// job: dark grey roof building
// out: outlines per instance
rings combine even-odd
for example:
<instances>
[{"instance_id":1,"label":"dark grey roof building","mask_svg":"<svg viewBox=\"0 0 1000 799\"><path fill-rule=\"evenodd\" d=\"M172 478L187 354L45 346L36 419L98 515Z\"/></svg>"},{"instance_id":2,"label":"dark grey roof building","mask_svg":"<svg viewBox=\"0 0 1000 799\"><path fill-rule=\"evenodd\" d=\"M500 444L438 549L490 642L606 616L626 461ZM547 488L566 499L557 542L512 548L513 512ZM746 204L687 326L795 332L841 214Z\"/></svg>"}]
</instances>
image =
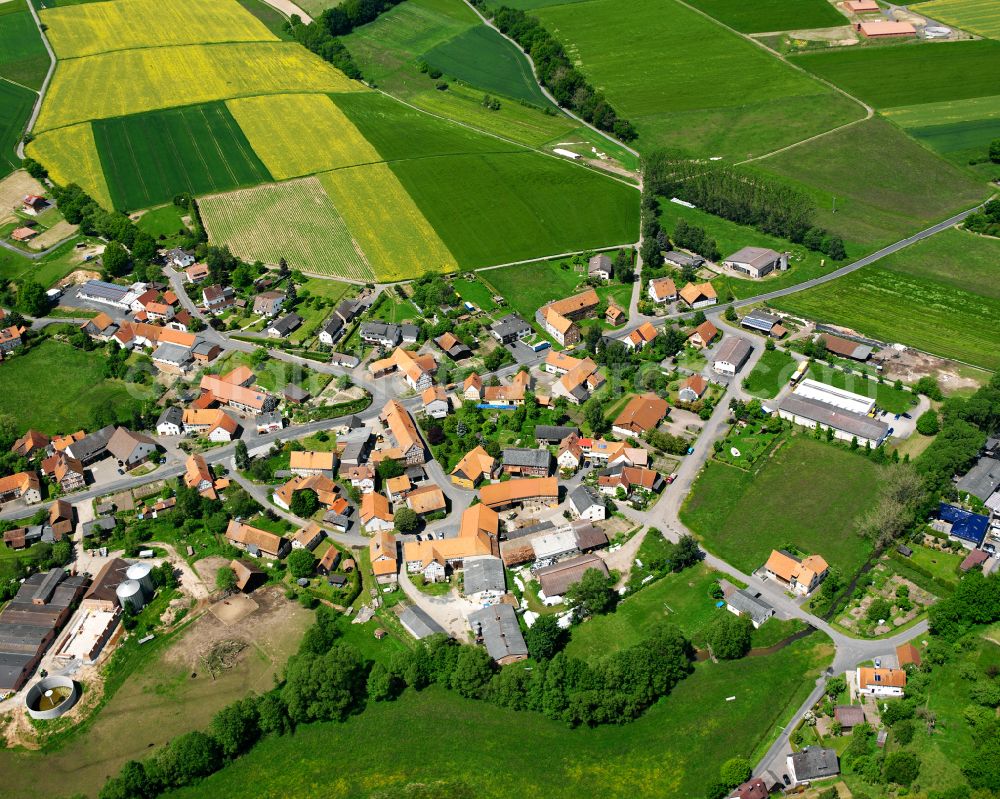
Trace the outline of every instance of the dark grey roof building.
<instances>
[{"instance_id":1,"label":"dark grey roof building","mask_svg":"<svg viewBox=\"0 0 1000 799\"><path fill-rule=\"evenodd\" d=\"M538 425L535 429L535 436L536 440L551 444L559 443L569 435L574 433L579 434L579 428L568 426L556 426Z\"/></svg>"},{"instance_id":2,"label":"dark grey roof building","mask_svg":"<svg viewBox=\"0 0 1000 799\"><path fill-rule=\"evenodd\" d=\"M775 326L780 322L780 318L775 315L767 313L761 310L755 310L743 317L741 321L741 326L769 334Z\"/></svg>"},{"instance_id":3,"label":"dark grey roof building","mask_svg":"<svg viewBox=\"0 0 1000 799\"><path fill-rule=\"evenodd\" d=\"M291 313L278 320L268 327L267 331L269 336L274 337L284 337L299 327L302 323L302 318L295 313Z\"/></svg>"},{"instance_id":4,"label":"dark grey roof building","mask_svg":"<svg viewBox=\"0 0 1000 799\"><path fill-rule=\"evenodd\" d=\"M514 611L510 605L498 604L475 611L468 616L470 626L477 638L485 647L490 656L501 665L527 659L528 651Z\"/></svg>"},{"instance_id":5,"label":"dark grey roof building","mask_svg":"<svg viewBox=\"0 0 1000 799\"><path fill-rule=\"evenodd\" d=\"M968 493L985 502L1000 486L1000 460L987 456L982 456L977 462L957 483L958 490Z\"/></svg>"},{"instance_id":6,"label":"dark grey roof building","mask_svg":"<svg viewBox=\"0 0 1000 799\"><path fill-rule=\"evenodd\" d=\"M527 470L532 472L541 471L548 473L552 459L551 454L547 449L532 449L512 448L502 450L502 461L505 469Z\"/></svg>"},{"instance_id":7,"label":"dark grey roof building","mask_svg":"<svg viewBox=\"0 0 1000 799\"><path fill-rule=\"evenodd\" d=\"M435 634L443 634L447 632L423 610L415 606L411 606L404 609L399 615L400 624L414 637L419 640Z\"/></svg>"},{"instance_id":8,"label":"dark grey roof building","mask_svg":"<svg viewBox=\"0 0 1000 799\"><path fill-rule=\"evenodd\" d=\"M823 748L814 746L807 746L802 750L787 756L788 771L793 783L822 779L839 774L839 764L836 752L832 749Z\"/></svg>"},{"instance_id":9,"label":"dark grey roof building","mask_svg":"<svg viewBox=\"0 0 1000 799\"><path fill-rule=\"evenodd\" d=\"M503 317L493 324L490 329L491 334L502 344L506 344L529 335L532 330L531 325L519 315L514 312Z\"/></svg>"},{"instance_id":10,"label":"dark grey roof building","mask_svg":"<svg viewBox=\"0 0 1000 799\"><path fill-rule=\"evenodd\" d=\"M108 425L76 442L72 443L66 450L70 455L85 464L91 462L104 455L108 444L116 429L116 425Z\"/></svg>"},{"instance_id":11,"label":"dark grey roof building","mask_svg":"<svg viewBox=\"0 0 1000 799\"><path fill-rule=\"evenodd\" d=\"M857 437L859 443L869 442L874 446L878 446L888 435L888 425L879 420L838 408L822 401L792 393L786 396L778 406L779 415L801 424L812 426L818 423L823 427L829 427L841 433L843 438Z\"/></svg>"},{"instance_id":12,"label":"dark grey roof building","mask_svg":"<svg viewBox=\"0 0 1000 799\"><path fill-rule=\"evenodd\" d=\"M727 608L739 615L744 615L750 618L755 628L759 627L775 613L774 609L767 603L743 589L739 589L731 592L726 598Z\"/></svg>"},{"instance_id":13,"label":"dark grey roof building","mask_svg":"<svg viewBox=\"0 0 1000 799\"><path fill-rule=\"evenodd\" d=\"M472 595L488 592L502 594L506 590L503 564L500 558L489 556L465 558L463 565L464 574L463 581L463 594Z\"/></svg>"},{"instance_id":14,"label":"dark grey roof building","mask_svg":"<svg viewBox=\"0 0 1000 799\"><path fill-rule=\"evenodd\" d=\"M550 521L545 521L533 525L511 529L508 528L501 536L504 540L513 540L543 534L555 529L555 525Z\"/></svg>"}]
</instances>

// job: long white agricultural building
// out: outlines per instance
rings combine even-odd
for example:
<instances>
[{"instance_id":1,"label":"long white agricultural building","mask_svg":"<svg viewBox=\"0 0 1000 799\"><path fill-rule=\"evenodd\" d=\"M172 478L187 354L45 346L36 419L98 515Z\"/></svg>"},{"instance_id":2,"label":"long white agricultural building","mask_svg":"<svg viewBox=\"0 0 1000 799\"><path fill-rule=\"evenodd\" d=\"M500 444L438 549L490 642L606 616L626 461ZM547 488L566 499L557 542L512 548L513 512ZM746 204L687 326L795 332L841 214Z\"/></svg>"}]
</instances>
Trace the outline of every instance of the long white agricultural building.
<instances>
[{"instance_id":1,"label":"long white agricultural building","mask_svg":"<svg viewBox=\"0 0 1000 799\"><path fill-rule=\"evenodd\" d=\"M779 404L777 410L779 416L801 426L814 427L818 424L821 429L832 429L836 438L849 441L856 437L859 444L863 447L866 443L873 447L879 446L888 437L889 427L884 422L867 416L850 412L816 399L800 395L796 392L788 395Z\"/></svg>"},{"instance_id":2,"label":"long white agricultural building","mask_svg":"<svg viewBox=\"0 0 1000 799\"><path fill-rule=\"evenodd\" d=\"M800 383L793 392L798 396L819 401L843 410L863 416L867 416L874 408L876 403L874 398L862 395L807 378Z\"/></svg>"}]
</instances>

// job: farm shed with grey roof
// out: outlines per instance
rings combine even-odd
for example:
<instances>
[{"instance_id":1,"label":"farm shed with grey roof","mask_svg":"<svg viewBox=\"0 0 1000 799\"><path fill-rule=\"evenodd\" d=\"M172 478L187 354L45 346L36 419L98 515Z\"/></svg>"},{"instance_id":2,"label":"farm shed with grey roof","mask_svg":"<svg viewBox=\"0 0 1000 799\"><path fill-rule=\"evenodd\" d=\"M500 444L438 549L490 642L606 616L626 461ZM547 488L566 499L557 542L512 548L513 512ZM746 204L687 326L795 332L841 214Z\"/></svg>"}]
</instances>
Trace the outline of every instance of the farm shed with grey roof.
<instances>
[{"instance_id":1,"label":"farm shed with grey roof","mask_svg":"<svg viewBox=\"0 0 1000 799\"><path fill-rule=\"evenodd\" d=\"M869 442L874 446L881 444L888 434L889 426L879 420L837 408L827 403L793 393L786 396L778 406L779 415L800 424L811 425L820 424L822 428L829 427L840 433L840 438L848 438L857 437L859 443Z\"/></svg>"},{"instance_id":2,"label":"farm shed with grey roof","mask_svg":"<svg viewBox=\"0 0 1000 799\"><path fill-rule=\"evenodd\" d=\"M528 449L512 448L502 450L502 458L504 466L509 466L521 468L548 469L551 459L550 451L543 449Z\"/></svg>"},{"instance_id":3,"label":"farm shed with grey roof","mask_svg":"<svg viewBox=\"0 0 1000 799\"><path fill-rule=\"evenodd\" d=\"M836 752L832 749L811 746L807 746L802 750L788 756L787 761L790 772L793 776L794 782L799 782L820 779L837 775L839 771L839 765Z\"/></svg>"},{"instance_id":4,"label":"farm shed with grey roof","mask_svg":"<svg viewBox=\"0 0 1000 799\"><path fill-rule=\"evenodd\" d=\"M527 537L539 535L554 530L556 526L550 521L544 521L536 524L512 529L508 529L500 536L506 540L514 540Z\"/></svg>"},{"instance_id":5,"label":"farm shed with grey roof","mask_svg":"<svg viewBox=\"0 0 1000 799\"><path fill-rule=\"evenodd\" d=\"M528 651L514 611L510 605L500 604L480 609L470 614L468 618L471 629L482 641L489 655L500 665L527 659Z\"/></svg>"},{"instance_id":6,"label":"farm shed with grey roof","mask_svg":"<svg viewBox=\"0 0 1000 799\"><path fill-rule=\"evenodd\" d=\"M727 607L732 611L750 618L755 628L761 625L774 615L774 609L767 603L742 589L732 591L726 598Z\"/></svg>"},{"instance_id":7,"label":"farm shed with grey roof","mask_svg":"<svg viewBox=\"0 0 1000 799\"><path fill-rule=\"evenodd\" d=\"M535 576L538 580L546 597L562 596L570 586L578 582L589 569L596 569L606 577L608 573L606 565L600 557L590 554L580 555L541 569L535 572Z\"/></svg>"},{"instance_id":8,"label":"farm shed with grey roof","mask_svg":"<svg viewBox=\"0 0 1000 799\"><path fill-rule=\"evenodd\" d=\"M463 579L463 594L472 595L484 592L504 593L505 589L505 582L503 564L499 557L488 556L465 558L463 565L464 574Z\"/></svg>"},{"instance_id":9,"label":"farm shed with grey roof","mask_svg":"<svg viewBox=\"0 0 1000 799\"><path fill-rule=\"evenodd\" d=\"M400 624L415 638L419 640L435 634L445 634L445 630L421 608L414 606L408 606L399 615Z\"/></svg>"},{"instance_id":10,"label":"farm shed with grey roof","mask_svg":"<svg viewBox=\"0 0 1000 799\"><path fill-rule=\"evenodd\" d=\"M535 436L536 440L548 443L558 443L565 439L569 435L574 433L579 434L579 429L571 426L556 426L538 425L535 429Z\"/></svg>"},{"instance_id":11,"label":"farm shed with grey roof","mask_svg":"<svg viewBox=\"0 0 1000 799\"><path fill-rule=\"evenodd\" d=\"M774 326L781 322L778 316L759 310L755 310L742 318L741 323L743 327L756 330L767 333L770 333Z\"/></svg>"},{"instance_id":12,"label":"farm shed with grey roof","mask_svg":"<svg viewBox=\"0 0 1000 799\"><path fill-rule=\"evenodd\" d=\"M1000 486L1000 461L991 457L983 456L977 462L956 484L959 491L967 492L985 502Z\"/></svg>"}]
</instances>

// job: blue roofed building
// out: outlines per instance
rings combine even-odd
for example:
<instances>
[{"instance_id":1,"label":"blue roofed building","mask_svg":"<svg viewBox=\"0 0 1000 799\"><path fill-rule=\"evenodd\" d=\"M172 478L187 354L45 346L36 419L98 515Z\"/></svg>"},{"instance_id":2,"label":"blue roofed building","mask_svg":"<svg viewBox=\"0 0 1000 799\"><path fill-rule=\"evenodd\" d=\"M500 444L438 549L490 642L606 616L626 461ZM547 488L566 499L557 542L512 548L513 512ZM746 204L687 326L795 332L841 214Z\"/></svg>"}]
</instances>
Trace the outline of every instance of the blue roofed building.
<instances>
[{"instance_id":1,"label":"blue roofed building","mask_svg":"<svg viewBox=\"0 0 1000 799\"><path fill-rule=\"evenodd\" d=\"M944 523L942 531L953 537L978 547L982 544L989 527L989 517L981 514L974 513L946 503L939 503L938 519Z\"/></svg>"}]
</instances>

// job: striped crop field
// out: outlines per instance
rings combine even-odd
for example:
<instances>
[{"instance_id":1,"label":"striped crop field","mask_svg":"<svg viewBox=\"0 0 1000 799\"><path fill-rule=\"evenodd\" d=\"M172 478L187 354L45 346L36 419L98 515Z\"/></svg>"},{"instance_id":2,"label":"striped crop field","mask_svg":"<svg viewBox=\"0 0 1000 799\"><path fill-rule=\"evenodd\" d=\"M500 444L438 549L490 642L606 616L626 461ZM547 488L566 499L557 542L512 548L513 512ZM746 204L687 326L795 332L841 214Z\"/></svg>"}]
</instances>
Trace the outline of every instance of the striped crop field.
<instances>
[{"instance_id":1,"label":"striped crop field","mask_svg":"<svg viewBox=\"0 0 1000 799\"><path fill-rule=\"evenodd\" d=\"M62 128L37 135L26 147L26 155L45 164L52 179L57 183L64 185L75 182L102 206L111 209L113 205L95 140L91 123L87 122Z\"/></svg>"},{"instance_id":2,"label":"striped crop field","mask_svg":"<svg viewBox=\"0 0 1000 799\"><path fill-rule=\"evenodd\" d=\"M271 183L204 198L199 201L200 212L211 241L226 243L234 254L245 260L276 264L283 256L293 268L313 273L364 281L373 280L374 274L361 250L352 238L347 226L316 177L276 184Z\"/></svg>"},{"instance_id":3,"label":"striped crop field","mask_svg":"<svg viewBox=\"0 0 1000 799\"><path fill-rule=\"evenodd\" d=\"M994 0L933 0L913 5L915 10L934 19L989 38L1000 39L1000 5Z\"/></svg>"},{"instance_id":4,"label":"striped crop field","mask_svg":"<svg viewBox=\"0 0 1000 799\"><path fill-rule=\"evenodd\" d=\"M290 94L242 98L227 101L226 105L255 151L276 179L281 180L381 160L378 153L329 96L317 94Z\"/></svg>"},{"instance_id":5,"label":"striped crop field","mask_svg":"<svg viewBox=\"0 0 1000 799\"><path fill-rule=\"evenodd\" d=\"M343 216L353 237L357 240L372 266L378 279L389 281L413 278L427 271L449 272L458 267L456 259L387 164L380 163L323 173L319 178L334 204Z\"/></svg>"},{"instance_id":6,"label":"striped crop field","mask_svg":"<svg viewBox=\"0 0 1000 799\"><path fill-rule=\"evenodd\" d=\"M174 45L250 41L276 41L277 37L234 0L213 0L209 3L198 0L116 0L42 10L41 16L51 43L59 59L75 58L117 50Z\"/></svg>"},{"instance_id":7,"label":"striped crop field","mask_svg":"<svg viewBox=\"0 0 1000 799\"><path fill-rule=\"evenodd\" d=\"M169 201L181 190L193 194L214 193L270 181L270 174L223 103L216 103L188 106L96 121L92 123L95 139L115 207L125 210L148 207Z\"/></svg>"},{"instance_id":8,"label":"striped crop field","mask_svg":"<svg viewBox=\"0 0 1000 799\"><path fill-rule=\"evenodd\" d=\"M176 106L265 93L336 92L365 91L363 86L294 42L252 42L236 44L196 45L119 51L59 62L35 128L40 131L89 120L120 116Z\"/></svg>"}]
</instances>

